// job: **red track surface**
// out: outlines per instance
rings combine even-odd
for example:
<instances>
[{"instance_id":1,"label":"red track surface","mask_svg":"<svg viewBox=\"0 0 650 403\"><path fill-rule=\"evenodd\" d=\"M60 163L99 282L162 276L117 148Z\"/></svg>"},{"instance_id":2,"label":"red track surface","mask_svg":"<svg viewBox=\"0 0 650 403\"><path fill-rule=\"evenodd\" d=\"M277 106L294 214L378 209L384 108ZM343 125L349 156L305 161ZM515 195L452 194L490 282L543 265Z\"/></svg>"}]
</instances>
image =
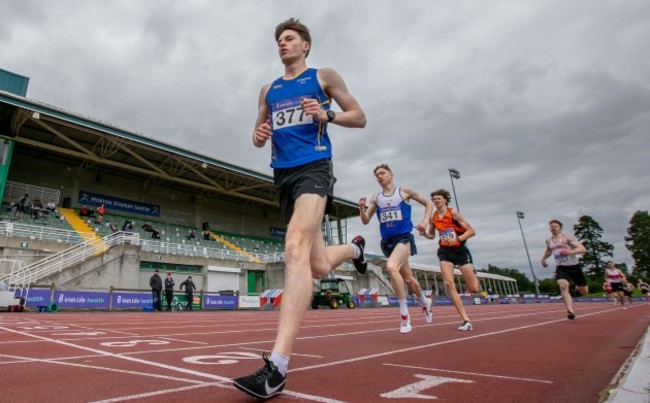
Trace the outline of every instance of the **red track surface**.
<instances>
[{"instance_id":1,"label":"red track surface","mask_svg":"<svg viewBox=\"0 0 650 403\"><path fill-rule=\"evenodd\" d=\"M606 388L633 351L650 324L650 305L640 303L624 309L605 303L577 303L577 321L567 321L562 304L499 305L466 307L476 329L471 332L458 332L459 317L452 307L434 307L434 324L426 325L420 309L412 309L413 333L400 335L397 308L309 311L294 349L286 391L272 401L421 402L425 399L436 399L440 402L598 402L600 391ZM0 313L0 348L1 400L8 402L40 401L55 402L135 401L146 402L245 402L253 400L231 386L230 378L246 374L261 367L260 352L271 350L279 312L217 312L140 313Z\"/></svg>"}]
</instances>

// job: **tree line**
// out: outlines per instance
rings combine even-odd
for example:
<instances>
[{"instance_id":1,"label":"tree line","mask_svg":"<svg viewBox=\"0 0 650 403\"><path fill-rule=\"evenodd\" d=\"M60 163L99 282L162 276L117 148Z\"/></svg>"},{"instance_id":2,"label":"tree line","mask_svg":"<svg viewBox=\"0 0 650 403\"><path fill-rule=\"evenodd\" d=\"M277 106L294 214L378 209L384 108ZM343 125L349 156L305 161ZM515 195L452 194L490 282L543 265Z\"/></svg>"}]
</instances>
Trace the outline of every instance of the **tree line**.
<instances>
[{"instance_id":1,"label":"tree line","mask_svg":"<svg viewBox=\"0 0 650 403\"><path fill-rule=\"evenodd\" d=\"M586 276L590 290L597 291L602 290L605 274L606 262L612 259L614 248L612 244L602 240L603 230L599 223L592 216L582 215L573 228L575 237L585 246L587 252L579 258ZM624 238L626 247L631 253L635 265L629 270L626 263L617 263L616 267L625 273L626 277L635 284L639 278L648 279L650 275L650 216L647 211L636 211L630 220L627 234ZM480 271L507 276L515 279L520 293L534 293L535 288L533 282L519 270L488 265L488 268ZM555 278L537 280L540 293L549 294L558 294L559 290Z\"/></svg>"}]
</instances>

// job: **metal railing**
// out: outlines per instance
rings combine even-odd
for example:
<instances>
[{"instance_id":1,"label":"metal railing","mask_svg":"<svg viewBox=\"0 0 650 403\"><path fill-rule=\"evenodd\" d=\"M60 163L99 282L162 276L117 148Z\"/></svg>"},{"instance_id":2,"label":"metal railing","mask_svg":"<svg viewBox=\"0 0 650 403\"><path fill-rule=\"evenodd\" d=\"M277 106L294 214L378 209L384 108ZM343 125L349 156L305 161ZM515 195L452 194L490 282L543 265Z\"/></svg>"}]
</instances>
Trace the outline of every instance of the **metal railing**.
<instances>
[{"instance_id":1,"label":"metal railing","mask_svg":"<svg viewBox=\"0 0 650 403\"><path fill-rule=\"evenodd\" d=\"M138 233L120 232L108 235L103 238L98 237L94 234L89 234L88 240L84 240L80 234L75 232L76 236L70 233L75 231L58 230L13 223L0 223L0 233L9 236L26 236L32 239L40 239L59 240L63 237L70 242L80 242L69 248L25 266L18 270L13 270L9 273L0 274L0 280L9 285L27 285L32 284L48 276L101 254L112 247L119 244L130 244L140 246L142 251L172 255L242 261L251 261L251 257L247 257L233 250L197 246L149 240L141 240ZM249 253L249 255L265 263L284 262L284 253L263 254L257 253Z\"/></svg>"},{"instance_id":2,"label":"metal railing","mask_svg":"<svg viewBox=\"0 0 650 403\"><path fill-rule=\"evenodd\" d=\"M21 223L4 221L0 223L0 235L11 237L20 237L32 240L47 240L68 243L80 243L85 241L85 239L98 238L98 236L94 233L80 233L76 231L24 224Z\"/></svg>"},{"instance_id":3,"label":"metal railing","mask_svg":"<svg viewBox=\"0 0 650 403\"><path fill-rule=\"evenodd\" d=\"M251 257L247 257L232 249L215 248L193 245L182 244L163 241L144 240L140 240L141 251L165 254L193 257L211 258L224 260L247 261L252 261ZM272 253L270 254L256 253L248 251L247 254L265 263L274 263L284 261L284 253Z\"/></svg>"},{"instance_id":4,"label":"metal railing","mask_svg":"<svg viewBox=\"0 0 650 403\"><path fill-rule=\"evenodd\" d=\"M120 244L128 243L137 244L139 239L138 234L131 234L120 232L101 238L94 238L84 242L75 245L58 253L52 255L25 266L20 270L5 274L0 277L1 281L8 285L31 284L52 274L60 272L69 267L82 262L89 258L96 256L103 253L111 247Z\"/></svg>"}]
</instances>

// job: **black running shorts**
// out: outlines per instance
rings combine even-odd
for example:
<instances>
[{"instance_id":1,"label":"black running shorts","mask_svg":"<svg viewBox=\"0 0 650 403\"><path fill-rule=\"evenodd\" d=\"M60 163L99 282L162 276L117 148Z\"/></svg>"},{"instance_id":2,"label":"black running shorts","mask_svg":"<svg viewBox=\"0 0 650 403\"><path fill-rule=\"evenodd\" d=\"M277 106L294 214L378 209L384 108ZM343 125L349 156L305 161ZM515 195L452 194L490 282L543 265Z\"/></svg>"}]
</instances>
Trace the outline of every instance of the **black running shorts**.
<instances>
[{"instance_id":1,"label":"black running shorts","mask_svg":"<svg viewBox=\"0 0 650 403\"><path fill-rule=\"evenodd\" d=\"M439 247L437 254L440 261L450 262L456 265L461 266L472 263L471 255L468 248L464 246L458 247Z\"/></svg>"},{"instance_id":2,"label":"black running shorts","mask_svg":"<svg viewBox=\"0 0 650 403\"><path fill-rule=\"evenodd\" d=\"M618 282L614 283L610 283L612 290L612 292L615 292L624 291L624 286L622 282Z\"/></svg>"},{"instance_id":3,"label":"black running shorts","mask_svg":"<svg viewBox=\"0 0 650 403\"><path fill-rule=\"evenodd\" d=\"M583 272L580 264L576 265L568 266L557 266L555 276L556 280L563 279L573 283L577 286L581 287L585 287L587 284L586 279Z\"/></svg>"},{"instance_id":4,"label":"black running shorts","mask_svg":"<svg viewBox=\"0 0 650 403\"><path fill-rule=\"evenodd\" d=\"M412 233L402 234L381 240L380 244L382 251L386 257L390 257L390 256L395 248L399 243L405 244L410 243L411 248L410 255L413 256L417 254L417 250L414 237Z\"/></svg>"},{"instance_id":5,"label":"black running shorts","mask_svg":"<svg viewBox=\"0 0 650 403\"><path fill-rule=\"evenodd\" d=\"M333 174L333 165L330 159L322 159L296 167L286 168L278 168L274 169L274 181L285 223L289 223L292 215L295 201L298 197L304 194L316 194L327 197L327 201L325 210L325 214L328 214L332 207L333 195L333 190L336 179Z\"/></svg>"}]
</instances>

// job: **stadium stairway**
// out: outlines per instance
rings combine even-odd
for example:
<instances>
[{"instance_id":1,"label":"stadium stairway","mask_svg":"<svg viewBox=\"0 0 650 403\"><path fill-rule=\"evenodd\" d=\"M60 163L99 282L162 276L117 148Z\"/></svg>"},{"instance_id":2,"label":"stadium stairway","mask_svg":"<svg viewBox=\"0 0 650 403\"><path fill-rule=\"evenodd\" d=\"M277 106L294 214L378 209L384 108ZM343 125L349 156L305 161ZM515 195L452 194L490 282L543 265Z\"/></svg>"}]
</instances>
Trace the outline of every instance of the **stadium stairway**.
<instances>
[{"instance_id":1,"label":"stadium stairway","mask_svg":"<svg viewBox=\"0 0 650 403\"><path fill-rule=\"evenodd\" d=\"M109 248L103 241L101 237L97 237L93 228L89 226L87 222L82 219L73 209L63 208L59 208L59 214L61 214L72 228L83 238L86 243L95 246L95 256L99 255L105 252Z\"/></svg>"},{"instance_id":2,"label":"stadium stairway","mask_svg":"<svg viewBox=\"0 0 650 403\"><path fill-rule=\"evenodd\" d=\"M231 242L220 236L210 231L210 236L215 240L221 243L230 249L235 251L245 257L256 263L264 263L260 259Z\"/></svg>"}]
</instances>

